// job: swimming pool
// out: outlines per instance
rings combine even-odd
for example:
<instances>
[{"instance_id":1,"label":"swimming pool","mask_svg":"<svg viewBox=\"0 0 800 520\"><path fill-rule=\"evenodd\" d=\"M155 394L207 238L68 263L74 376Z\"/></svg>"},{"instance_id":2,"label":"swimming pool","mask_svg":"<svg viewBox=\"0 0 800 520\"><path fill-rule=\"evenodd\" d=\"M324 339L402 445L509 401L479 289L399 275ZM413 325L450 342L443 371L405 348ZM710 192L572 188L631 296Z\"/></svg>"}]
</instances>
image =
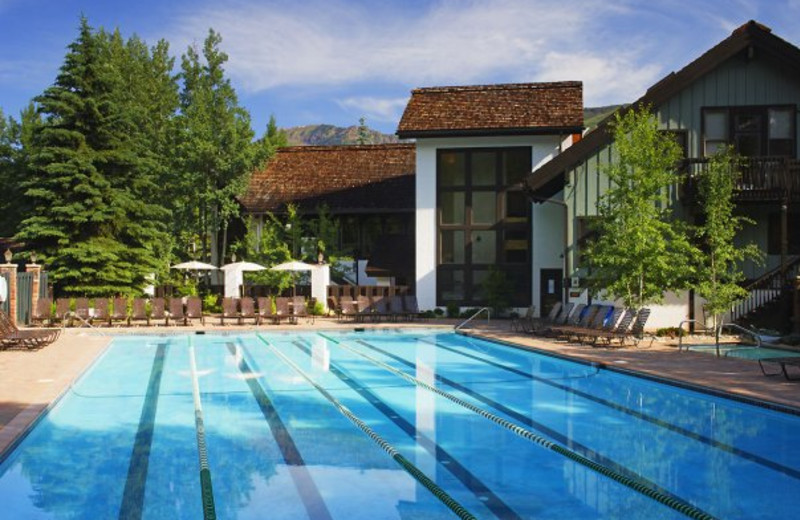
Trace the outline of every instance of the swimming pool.
<instances>
[{"instance_id":1,"label":"swimming pool","mask_svg":"<svg viewBox=\"0 0 800 520\"><path fill-rule=\"evenodd\" d=\"M793 498L800 495L799 417L472 338L431 330L119 337L77 383L0 464L0 494L4 518L346 518L351 519L524 518L789 518L797 514Z\"/></svg>"},{"instance_id":2,"label":"swimming pool","mask_svg":"<svg viewBox=\"0 0 800 520\"><path fill-rule=\"evenodd\" d=\"M800 357L800 352L796 350L766 347L760 347L752 345L737 343L720 343L719 350L721 356L732 357L755 360L783 357ZM705 353L716 354L716 348L715 344L699 344L695 345L684 345L683 348L689 351Z\"/></svg>"}]
</instances>

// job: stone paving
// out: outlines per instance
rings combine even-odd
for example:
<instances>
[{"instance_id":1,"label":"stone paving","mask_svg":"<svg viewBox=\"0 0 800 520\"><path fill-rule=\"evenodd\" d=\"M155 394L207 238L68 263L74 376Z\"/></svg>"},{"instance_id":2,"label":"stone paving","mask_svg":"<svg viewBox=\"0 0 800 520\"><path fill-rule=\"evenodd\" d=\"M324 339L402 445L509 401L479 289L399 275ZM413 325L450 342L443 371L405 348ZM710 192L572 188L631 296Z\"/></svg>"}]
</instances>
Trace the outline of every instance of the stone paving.
<instances>
[{"instance_id":1,"label":"stone paving","mask_svg":"<svg viewBox=\"0 0 800 520\"><path fill-rule=\"evenodd\" d=\"M677 381L681 383L734 394L800 410L800 382L786 381L782 376L765 377L756 362L732 358L717 358L711 355L691 352L678 352L676 342L658 342L648 349L622 348L594 348L582 345L552 342L509 330L508 322L496 321L489 324L482 322L469 329L468 333L560 355ZM0 350L0 454L85 371L110 342L114 334L169 333L200 329L205 330L245 331L254 329L254 325L218 327L216 320L207 320L206 326L174 327L150 327L91 329L67 329L55 343L39 350ZM311 324L302 319L299 325L261 325L260 330L294 330L351 329L355 327L443 327L451 330L455 321L442 320L401 323L355 324L351 322L342 323L326 318Z\"/></svg>"}]
</instances>

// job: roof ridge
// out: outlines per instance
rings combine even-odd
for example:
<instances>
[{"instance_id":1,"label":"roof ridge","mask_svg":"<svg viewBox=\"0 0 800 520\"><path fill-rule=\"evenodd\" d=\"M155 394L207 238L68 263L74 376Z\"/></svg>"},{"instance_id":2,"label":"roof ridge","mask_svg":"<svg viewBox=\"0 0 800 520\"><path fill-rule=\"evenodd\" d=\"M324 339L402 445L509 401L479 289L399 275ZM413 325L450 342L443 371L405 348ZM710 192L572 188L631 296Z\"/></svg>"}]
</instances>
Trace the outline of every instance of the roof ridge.
<instances>
[{"instance_id":1,"label":"roof ridge","mask_svg":"<svg viewBox=\"0 0 800 520\"><path fill-rule=\"evenodd\" d=\"M413 148L416 143L380 143L376 144L345 144L323 145L296 145L277 148L277 153L315 152L346 151L358 151L382 149L396 149Z\"/></svg>"},{"instance_id":2,"label":"roof ridge","mask_svg":"<svg viewBox=\"0 0 800 520\"><path fill-rule=\"evenodd\" d=\"M519 83L492 84L484 85L461 85L449 86L421 87L411 90L412 94L419 93L439 93L462 92L489 90L520 90L529 89L533 90L554 88L581 87L582 81L560 81L558 82L541 82Z\"/></svg>"}]
</instances>

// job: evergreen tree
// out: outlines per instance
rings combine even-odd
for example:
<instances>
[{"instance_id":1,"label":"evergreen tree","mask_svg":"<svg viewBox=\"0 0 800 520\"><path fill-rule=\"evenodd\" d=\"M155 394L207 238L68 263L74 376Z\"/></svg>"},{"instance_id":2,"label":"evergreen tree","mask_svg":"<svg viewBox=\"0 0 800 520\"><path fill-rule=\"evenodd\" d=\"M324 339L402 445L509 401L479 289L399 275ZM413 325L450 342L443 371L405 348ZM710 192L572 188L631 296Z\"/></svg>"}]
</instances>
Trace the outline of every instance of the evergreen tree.
<instances>
[{"instance_id":1,"label":"evergreen tree","mask_svg":"<svg viewBox=\"0 0 800 520\"><path fill-rule=\"evenodd\" d=\"M228 222L238 215L238 203L235 198L246 189L254 158L253 136L248 112L239 106L235 91L225 75L223 66L228 56L218 48L222 37L211 29L203 45L202 55L191 46L182 57L180 107L181 113L178 119L179 142L177 167L182 174L172 198L182 226L192 234L202 237L203 257L215 262L226 256Z\"/></svg>"},{"instance_id":2,"label":"evergreen tree","mask_svg":"<svg viewBox=\"0 0 800 520\"><path fill-rule=\"evenodd\" d=\"M748 244L738 248L733 242L738 231L746 224L753 224L752 220L734 214L735 205L733 201L734 188L740 174L740 158L736 156L731 148L725 148L711 158L707 168L698 175L698 191L703 220L698 232L704 253L698 271L697 293L706 300L705 309L711 314L714 330L721 324L721 315L731 310L733 305L747 296L747 291L738 284L745 279L740 262L749 259L760 262L764 256L755 244Z\"/></svg>"},{"instance_id":3,"label":"evergreen tree","mask_svg":"<svg viewBox=\"0 0 800 520\"><path fill-rule=\"evenodd\" d=\"M111 57L108 38L101 34L94 34L86 19L81 18L78 38L71 44L55 83L35 100L44 121L33 130L29 178L23 185L34 212L23 222L17 237L39 253L51 274L59 292L67 294L105 295L140 291L147 278L160 264L157 245L165 240L162 223L167 214L152 202L152 179L139 157L144 145L140 140L133 111L135 103L125 99L125 90L131 91L129 80Z\"/></svg>"},{"instance_id":4,"label":"evergreen tree","mask_svg":"<svg viewBox=\"0 0 800 520\"><path fill-rule=\"evenodd\" d=\"M288 139L286 133L282 130L278 128L274 115L271 115L267 127L263 136L254 143L254 158L253 162L257 168L261 168L265 167L266 162L273 157L278 148L288 146Z\"/></svg>"},{"instance_id":5,"label":"evergreen tree","mask_svg":"<svg viewBox=\"0 0 800 520\"><path fill-rule=\"evenodd\" d=\"M685 230L673 219L664 194L676 180L675 169L681 154L678 145L671 137L659 131L656 118L646 110L639 112L631 110L623 116L617 115L614 127L614 146L618 157L604 170L610 181L610 187L598 202L597 239L589 245L587 255L591 263L589 282L592 294L605 293L612 298L623 300L626 306L637 308L662 301L665 292L685 289L692 277L693 263L698 251L689 242Z\"/></svg>"},{"instance_id":6,"label":"evergreen tree","mask_svg":"<svg viewBox=\"0 0 800 520\"><path fill-rule=\"evenodd\" d=\"M33 103L30 103L21 113L21 119L19 123L12 117L4 118L0 109L0 181L4 189L0 192L0 236L10 237L16 234L21 221L29 212L29 207L22 186L26 178L29 167L32 135L35 127L41 122Z\"/></svg>"},{"instance_id":7,"label":"evergreen tree","mask_svg":"<svg viewBox=\"0 0 800 520\"><path fill-rule=\"evenodd\" d=\"M368 126L366 124L366 118L362 116L359 120L359 124L357 130L357 145L366 145L371 143L371 138Z\"/></svg>"}]
</instances>

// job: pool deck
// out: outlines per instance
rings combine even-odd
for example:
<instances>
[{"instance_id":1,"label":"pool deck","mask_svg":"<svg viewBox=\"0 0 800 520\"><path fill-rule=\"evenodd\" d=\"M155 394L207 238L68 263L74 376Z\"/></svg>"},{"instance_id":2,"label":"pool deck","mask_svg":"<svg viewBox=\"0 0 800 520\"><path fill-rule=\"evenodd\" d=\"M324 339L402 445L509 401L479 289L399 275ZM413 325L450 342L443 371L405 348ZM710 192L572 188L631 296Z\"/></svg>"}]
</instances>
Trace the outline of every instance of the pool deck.
<instances>
[{"instance_id":1,"label":"pool deck","mask_svg":"<svg viewBox=\"0 0 800 520\"><path fill-rule=\"evenodd\" d=\"M678 352L676 341L656 342L650 349L620 348L597 348L542 339L527 334L510 331L507 321L495 321L489 324L478 323L467 331L471 334L555 354L563 357L596 363L613 368L676 381L681 384L703 388L800 410L800 382L786 381L782 376L764 377L755 361L730 358L717 358L711 355L691 352ZM193 327L171 327L83 329L67 329L55 343L38 350L0 350L0 454L16 440L41 413L63 394L109 344L113 334L159 333L198 330L249 331L253 326L225 326L208 325ZM302 320L299 325L262 325L260 331L297 330L350 329L354 327L424 327L441 326L451 329L455 321L446 320L368 324L340 323L332 319L317 319L313 325ZM111 334L98 336L98 332Z\"/></svg>"}]
</instances>

